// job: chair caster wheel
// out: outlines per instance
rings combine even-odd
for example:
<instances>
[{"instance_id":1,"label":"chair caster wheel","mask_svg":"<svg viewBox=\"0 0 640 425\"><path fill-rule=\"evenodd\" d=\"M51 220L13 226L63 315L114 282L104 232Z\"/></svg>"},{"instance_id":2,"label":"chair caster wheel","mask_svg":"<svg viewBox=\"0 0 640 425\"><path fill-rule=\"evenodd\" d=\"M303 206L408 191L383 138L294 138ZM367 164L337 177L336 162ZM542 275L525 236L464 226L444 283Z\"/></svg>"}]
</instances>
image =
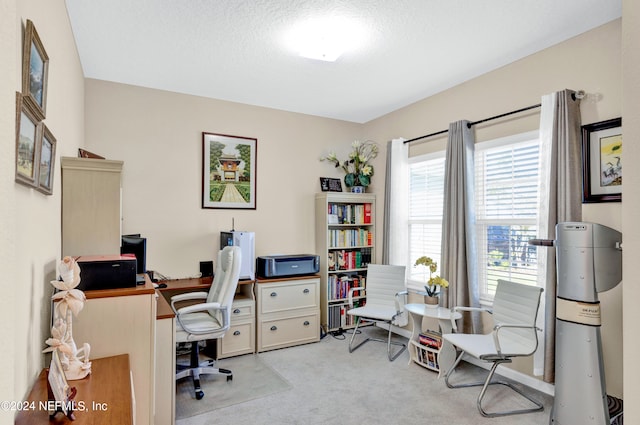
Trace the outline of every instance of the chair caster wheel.
<instances>
[{"instance_id":1,"label":"chair caster wheel","mask_svg":"<svg viewBox=\"0 0 640 425\"><path fill-rule=\"evenodd\" d=\"M233 378L233 376L232 375L228 375L226 381L227 379L227 382L232 380Z\"/></svg>"},{"instance_id":2,"label":"chair caster wheel","mask_svg":"<svg viewBox=\"0 0 640 425\"><path fill-rule=\"evenodd\" d=\"M201 400L204 396L204 392L200 390L201 391L196 391L195 395L197 400Z\"/></svg>"}]
</instances>

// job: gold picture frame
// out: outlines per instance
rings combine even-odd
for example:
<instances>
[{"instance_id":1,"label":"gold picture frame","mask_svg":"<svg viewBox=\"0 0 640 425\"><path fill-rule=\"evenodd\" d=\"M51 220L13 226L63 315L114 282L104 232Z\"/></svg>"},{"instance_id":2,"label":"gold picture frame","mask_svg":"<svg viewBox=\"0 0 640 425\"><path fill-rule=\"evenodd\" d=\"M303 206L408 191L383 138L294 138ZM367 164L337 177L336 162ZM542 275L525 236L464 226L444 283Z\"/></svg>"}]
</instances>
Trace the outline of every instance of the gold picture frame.
<instances>
[{"instance_id":1,"label":"gold picture frame","mask_svg":"<svg viewBox=\"0 0 640 425\"><path fill-rule=\"evenodd\" d=\"M41 122L39 126L36 143L38 144L39 152L39 156L37 190L47 195L52 195L53 191L53 184L55 168L56 140L52 133L45 124Z\"/></svg>"},{"instance_id":2,"label":"gold picture frame","mask_svg":"<svg viewBox=\"0 0 640 425\"><path fill-rule=\"evenodd\" d=\"M39 153L38 139L39 133L38 129L40 124L35 111L30 103L24 101L24 97L19 91L16 95L16 135L15 174L15 181L22 184L32 187L38 187L38 177Z\"/></svg>"},{"instance_id":3,"label":"gold picture frame","mask_svg":"<svg viewBox=\"0 0 640 425\"><path fill-rule=\"evenodd\" d=\"M27 19L24 37L22 71L22 92L26 102L30 103L34 110L38 120L43 120L46 116L47 87L49 58L45 50L42 42L32 21Z\"/></svg>"}]
</instances>

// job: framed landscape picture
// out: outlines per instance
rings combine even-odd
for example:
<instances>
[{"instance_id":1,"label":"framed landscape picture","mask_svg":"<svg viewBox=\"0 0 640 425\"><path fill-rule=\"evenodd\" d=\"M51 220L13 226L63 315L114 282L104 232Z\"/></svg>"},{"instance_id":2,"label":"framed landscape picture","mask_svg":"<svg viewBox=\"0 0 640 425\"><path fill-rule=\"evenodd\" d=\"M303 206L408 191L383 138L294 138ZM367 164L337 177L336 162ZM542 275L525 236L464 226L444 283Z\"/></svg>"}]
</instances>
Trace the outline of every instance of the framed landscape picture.
<instances>
[{"instance_id":1,"label":"framed landscape picture","mask_svg":"<svg viewBox=\"0 0 640 425\"><path fill-rule=\"evenodd\" d=\"M243 209L256 209L256 173L257 139L228 135L202 132L202 208Z\"/></svg>"},{"instance_id":2,"label":"framed landscape picture","mask_svg":"<svg viewBox=\"0 0 640 425\"><path fill-rule=\"evenodd\" d=\"M23 52L22 77L22 92L25 98L25 101L31 103L39 120L44 119L46 114L47 83L49 59L43 45L32 21L27 19L24 39Z\"/></svg>"},{"instance_id":3,"label":"framed landscape picture","mask_svg":"<svg viewBox=\"0 0 640 425\"><path fill-rule=\"evenodd\" d=\"M39 122L36 114L30 104L24 102L24 98L20 93L16 93L16 143L15 166L15 181L28 186L37 187L39 156L39 147L37 143L38 129Z\"/></svg>"},{"instance_id":4,"label":"framed landscape picture","mask_svg":"<svg viewBox=\"0 0 640 425\"><path fill-rule=\"evenodd\" d=\"M582 126L583 198L583 203L608 202L620 202L622 195L622 162L623 154L621 118L612 119Z\"/></svg>"},{"instance_id":5,"label":"framed landscape picture","mask_svg":"<svg viewBox=\"0 0 640 425\"><path fill-rule=\"evenodd\" d=\"M50 195L53 193L53 184L55 159L56 139L44 123L41 123L37 138L37 143L39 147L40 154L39 157L40 159L38 167L38 184L37 189L45 194Z\"/></svg>"}]
</instances>

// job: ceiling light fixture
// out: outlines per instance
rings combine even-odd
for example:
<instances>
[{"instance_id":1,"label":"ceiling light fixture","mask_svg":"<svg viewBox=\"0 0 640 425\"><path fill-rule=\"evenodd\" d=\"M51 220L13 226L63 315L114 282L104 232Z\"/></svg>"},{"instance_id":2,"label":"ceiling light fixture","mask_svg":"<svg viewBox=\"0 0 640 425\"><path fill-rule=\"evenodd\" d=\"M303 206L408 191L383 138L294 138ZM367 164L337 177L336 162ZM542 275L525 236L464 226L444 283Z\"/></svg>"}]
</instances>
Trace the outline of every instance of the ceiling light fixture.
<instances>
[{"instance_id":1,"label":"ceiling light fixture","mask_svg":"<svg viewBox=\"0 0 640 425\"><path fill-rule=\"evenodd\" d=\"M345 52L361 45L364 39L364 32L361 25L354 21L343 17L333 17L331 18L318 18L301 22L294 27L288 36L288 42L295 51L301 56L313 59L334 62Z\"/></svg>"}]
</instances>

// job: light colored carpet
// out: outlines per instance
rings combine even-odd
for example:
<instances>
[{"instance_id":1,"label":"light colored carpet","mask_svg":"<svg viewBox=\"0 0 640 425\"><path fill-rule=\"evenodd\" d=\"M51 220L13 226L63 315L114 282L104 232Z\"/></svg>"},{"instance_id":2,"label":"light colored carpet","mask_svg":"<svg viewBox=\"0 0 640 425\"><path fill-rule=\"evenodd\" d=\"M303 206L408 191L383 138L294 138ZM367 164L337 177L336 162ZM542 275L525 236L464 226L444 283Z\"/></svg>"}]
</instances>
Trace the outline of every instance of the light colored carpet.
<instances>
[{"instance_id":1,"label":"light colored carpet","mask_svg":"<svg viewBox=\"0 0 640 425\"><path fill-rule=\"evenodd\" d=\"M262 361L260 356L253 355L247 355L218 360L215 366L233 371L233 379L229 382L224 375L200 375L201 387L206 395L200 400L195 399L193 383L192 378L185 378L176 383L176 419L181 419L213 411L213 410L235 405L292 388L290 384L280 375Z\"/></svg>"},{"instance_id":2,"label":"light colored carpet","mask_svg":"<svg viewBox=\"0 0 640 425\"><path fill-rule=\"evenodd\" d=\"M409 364L409 356L407 351L392 363L387 360L385 343L369 342L350 354L347 339L339 339L329 336L316 343L244 356L250 358L256 357L279 374L290 384L292 388L245 402L177 421L177 425L249 424L256 425L323 425L327 424L354 425L400 424L459 425L531 425L548 424L553 397L531 390L532 394L545 405L545 411L537 413L495 418L484 418L477 411L475 404L480 388L449 389L438 375L413 363ZM491 386L485 400L489 410L521 406L519 399L502 386ZM465 363L465 374L481 376L485 371ZM243 369L234 368L234 382L244 375ZM372 332L384 337L379 329L369 327L363 332ZM216 382L219 387L225 387L226 382ZM214 394L209 393L202 401Z\"/></svg>"}]
</instances>

